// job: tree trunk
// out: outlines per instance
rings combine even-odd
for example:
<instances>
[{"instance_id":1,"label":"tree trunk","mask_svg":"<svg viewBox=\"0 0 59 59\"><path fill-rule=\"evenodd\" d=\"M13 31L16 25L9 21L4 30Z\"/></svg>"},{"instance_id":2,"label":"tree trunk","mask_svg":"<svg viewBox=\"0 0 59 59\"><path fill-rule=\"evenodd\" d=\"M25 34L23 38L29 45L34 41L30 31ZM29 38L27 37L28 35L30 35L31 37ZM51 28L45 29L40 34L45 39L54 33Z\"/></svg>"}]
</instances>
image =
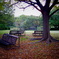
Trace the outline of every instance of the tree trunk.
<instances>
[{"instance_id":1,"label":"tree trunk","mask_svg":"<svg viewBox=\"0 0 59 59\"><path fill-rule=\"evenodd\" d=\"M43 21L43 40L45 41L46 39L47 43L49 43L53 41L58 42L59 40L54 39L50 34L49 21L49 12L44 12L42 13Z\"/></svg>"},{"instance_id":2,"label":"tree trunk","mask_svg":"<svg viewBox=\"0 0 59 59\"><path fill-rule=\"evenodd\" d=\"M42 16L43 18L43 36L44 40L48 39L48 38L50 34L49 23L49 14L47 12L43 12Z\"/></svg>"}]
</instances>

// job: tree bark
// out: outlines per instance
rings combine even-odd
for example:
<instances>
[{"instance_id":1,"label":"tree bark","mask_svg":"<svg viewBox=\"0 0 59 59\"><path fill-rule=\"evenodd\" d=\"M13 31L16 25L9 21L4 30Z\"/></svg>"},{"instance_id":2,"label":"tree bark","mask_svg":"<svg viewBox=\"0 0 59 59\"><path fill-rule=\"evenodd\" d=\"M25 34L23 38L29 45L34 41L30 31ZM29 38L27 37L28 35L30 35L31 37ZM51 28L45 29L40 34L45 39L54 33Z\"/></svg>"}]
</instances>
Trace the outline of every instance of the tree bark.
<instances>
[{"instance_id":1,"label":"tree bark","mask_svg":"<svg viewBox=\"0 0 59 59\"><path fill-rule=\"evenodd\" d=\"M44 40L48 39L48 38L50 34L49 23L49 12L44 11L42 15L43 19L43 36Z\"/></svg>"}]
</instances>

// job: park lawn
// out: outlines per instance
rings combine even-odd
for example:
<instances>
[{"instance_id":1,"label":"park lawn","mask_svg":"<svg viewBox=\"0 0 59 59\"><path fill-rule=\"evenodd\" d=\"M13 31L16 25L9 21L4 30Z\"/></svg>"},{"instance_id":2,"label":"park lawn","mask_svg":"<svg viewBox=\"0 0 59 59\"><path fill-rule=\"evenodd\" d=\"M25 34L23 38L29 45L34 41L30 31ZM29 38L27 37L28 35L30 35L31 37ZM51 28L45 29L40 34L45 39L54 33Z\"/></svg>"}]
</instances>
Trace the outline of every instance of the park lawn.
<instances>
[{"instance_id":1,"label":"park lawn","mask_svg":"<svg viewBox=\"0 0 59 59\"><path fill-rule=\"evenodd\" d=\"M59 40L59 31L50 31L52 37L53 37L58 40Z\"/></svg>"},{"instance_id":2,"label":"park lawn","mask_svg":"<svg viewBox=\"0 0 59 59\"><path fill-rule=\"evenodd\" d=\"M22 41L27 39L26 38L33 38L32 37L32 33L35 31L31 30L27 30L26 32L25 30L26 39L22 37ZM51 35L52 36L58 40L59 40L59 31L50 31ZM10 30L0 30L0 39L1 37L4 33L9 33ZM31 34L31 37L30 36Z\"/></svg>"},{"instance_id":3,"label":"park lawn","mask_svg":"<svg viewBox=\"0 0 59 59\"><path fill-rule=\"evenodd\" d=\"M42 42L33 44L30 43L33 42L28 39L32 38L32 35L28 33L33 33L29 31L30 32L26 31L28 32L25 32L26 36L21 36L20 40L21 38L20 47L13 49L10 48L15 47L15 46L6 47L6 50L5 48L1 48L0 46L0 59L59 59L59 42L54 42L50 44L46 44L46 42ZM54 31L53 33L50 34L54 36L57 36L57 32L56 35L54 35ZM17 41L16 45L18 43ZM58 32L58 34L59 34L59 33ZM10 49L7 49L8 48Z\"/></svg>"},{"instance_id":4,"label":"park lawn","mask_svg":"<svg viewBox=\"0 0 59 59\"><path fill-rule=\"evenodd\" d=\"M5 33L9 33L10 30L0 30L0 35Z\"/></svg>"}]
</instances>

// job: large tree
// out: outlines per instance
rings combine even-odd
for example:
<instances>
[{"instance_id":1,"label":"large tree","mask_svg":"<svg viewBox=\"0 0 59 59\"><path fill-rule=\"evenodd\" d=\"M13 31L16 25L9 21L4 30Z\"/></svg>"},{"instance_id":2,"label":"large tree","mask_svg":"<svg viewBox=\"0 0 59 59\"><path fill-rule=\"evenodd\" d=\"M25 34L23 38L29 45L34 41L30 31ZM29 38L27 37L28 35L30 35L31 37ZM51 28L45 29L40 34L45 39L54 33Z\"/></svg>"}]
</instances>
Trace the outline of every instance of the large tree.
<instances>
[{"instance_id":1,"label":"large tree","mask_svg":"<svg viewBox=\"0 0 59 59\"><path fill-rule=\"evenodd\" d=\"M43 23L43 38L39 41L43 41L46 40L47 42L58 41L54 39L50 34L49 24L49 20L52 15L59 10L59 9L57 9L54 11L52 12L54 13L50 13L50 11L55 7L53 6L58 6L59 2L58 0L16 0L20 2L20 5L19 6L21 5L21 6L22 8L20 9L24 8L22 9L28 8L26 7L32 6L42 13ZM21 3L23 3L23 6L25 2L27 5L25 5L25 7L22 7L22 5ZM16 6L17 6L17 5L16 4ZM29 12L29 11L28 10L28 12ZM19 7L18 7L18 8L19 8Z\"/></svg>"}]
</instances>

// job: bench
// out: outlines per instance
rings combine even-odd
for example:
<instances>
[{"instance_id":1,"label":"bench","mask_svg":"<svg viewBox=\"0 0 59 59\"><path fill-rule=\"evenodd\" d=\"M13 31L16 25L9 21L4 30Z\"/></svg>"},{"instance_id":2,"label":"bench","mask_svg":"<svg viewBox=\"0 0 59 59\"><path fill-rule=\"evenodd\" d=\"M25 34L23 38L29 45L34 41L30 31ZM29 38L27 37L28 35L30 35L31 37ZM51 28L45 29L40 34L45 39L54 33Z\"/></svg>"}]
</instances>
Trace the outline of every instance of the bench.
<instances>
[{"instance_id":1,"label":"bench","mask_svg":"<svg viewBox=\"0 0 59 59\"><path fill-rule=\"evenodd\" d=\"M24 32L25 31L15 30L11 30L9 33L9 34L14 35L18 35L18 36L23 34Z\"/></svg>"},{"instance_id":2,"label":"bench","mask_svg":"<svg viewBox=\"0 0 59 59\"><path fill-rule=\"evenodd\" d=\"M42 36L43 35L43 31L34 31L33 36Z\"/></svg>"},{"instance_id":3,"label":"bench","mask_svg":"<svg viewBox=\"0 0 59 59\"><path fill-rule=\"evenodd\" d=\"M3 34L2 38L0 40L0 44L5 45L15 45L18 38L18 36L7 34Z\"/></svg>"}]
</instances>

